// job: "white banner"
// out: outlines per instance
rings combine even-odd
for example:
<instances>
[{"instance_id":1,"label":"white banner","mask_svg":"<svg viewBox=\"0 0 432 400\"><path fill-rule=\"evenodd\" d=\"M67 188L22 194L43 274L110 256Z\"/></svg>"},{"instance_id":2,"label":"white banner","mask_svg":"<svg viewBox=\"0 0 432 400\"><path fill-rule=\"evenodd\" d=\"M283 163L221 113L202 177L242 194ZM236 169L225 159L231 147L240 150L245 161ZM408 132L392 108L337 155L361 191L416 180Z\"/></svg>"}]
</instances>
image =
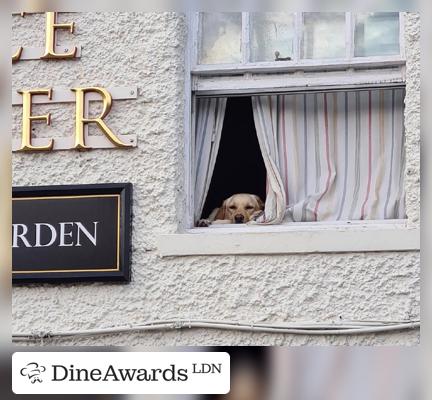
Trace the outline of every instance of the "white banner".
<instances>
[{"instance_id":1,"label":"white banner","mask_svg":"<svg viewBox=\"0 0 432 400\"><path fill-rule=\"evenodd\" d=\"M230 389L230 357L228 353L220 352L15 352L12 357L12 391L17 394L227 394Z\"/></svg>"}]
</instances>

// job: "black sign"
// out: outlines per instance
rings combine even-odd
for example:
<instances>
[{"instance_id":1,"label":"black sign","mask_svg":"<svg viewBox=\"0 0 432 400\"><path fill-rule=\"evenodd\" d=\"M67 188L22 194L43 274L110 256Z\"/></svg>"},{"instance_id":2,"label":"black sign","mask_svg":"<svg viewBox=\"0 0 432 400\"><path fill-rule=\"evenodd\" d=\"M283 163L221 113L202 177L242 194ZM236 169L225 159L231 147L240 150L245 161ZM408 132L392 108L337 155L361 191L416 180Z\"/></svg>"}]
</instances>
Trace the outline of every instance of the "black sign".
<instances>
[{"instance_id":1,"label":"black sign","mask_svg":"<svg viewBox=\"0 0 432 400\"><path fill-rule=\"evenodd\" d=\"M100 184L95 185L54 186L46 187L18 187L13 189L13 219L12 240L13 282L34 282L98 280L113 280L130 281L130 236L132 184Z\"/></svg>"}]
</instances>

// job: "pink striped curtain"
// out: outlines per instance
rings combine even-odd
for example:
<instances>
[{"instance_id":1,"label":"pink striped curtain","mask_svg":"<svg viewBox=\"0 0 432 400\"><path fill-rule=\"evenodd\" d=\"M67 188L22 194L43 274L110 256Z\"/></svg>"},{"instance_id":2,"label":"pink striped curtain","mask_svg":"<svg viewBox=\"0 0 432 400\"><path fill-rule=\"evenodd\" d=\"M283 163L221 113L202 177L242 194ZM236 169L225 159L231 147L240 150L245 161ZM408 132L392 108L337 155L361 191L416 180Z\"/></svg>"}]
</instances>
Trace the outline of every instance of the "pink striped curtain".
<instances>
[{"instance_id":1,"label":"pink striped curtain","mask_svg":"<svg viewBox=\"0 0 432 400\"><path fill-rule=\"evenodd\" d=\"M399 88L339 92L256 96L252 98L255 124L264 160L276 167L278 176L272 178L273 171L268 170L270 191L283 191L283 196L272 194L271 198L285 199L284 218L288 221L372 220L405 218L404 193L404 167L405 163L403 114L404 90ZM275 217L275 205L266 202L266 223L277 223L283 212Z\"/></svg>"}]
</instances>

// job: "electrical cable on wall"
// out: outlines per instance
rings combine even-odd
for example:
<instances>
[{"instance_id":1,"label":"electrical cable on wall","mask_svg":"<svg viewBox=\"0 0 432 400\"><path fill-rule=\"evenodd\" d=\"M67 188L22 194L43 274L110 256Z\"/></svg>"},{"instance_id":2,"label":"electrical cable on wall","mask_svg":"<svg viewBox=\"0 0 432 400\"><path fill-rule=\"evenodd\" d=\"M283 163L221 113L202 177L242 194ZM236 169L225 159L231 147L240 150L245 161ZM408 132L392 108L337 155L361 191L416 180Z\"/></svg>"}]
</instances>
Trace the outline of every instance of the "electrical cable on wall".
<instances>
[{"instance_id":1,"label":"electrical cable on wall","mask_svg":"<svg viewBox=\"0 0 432 400\"><path fill-rule=\"evenodd\" d=\"M186 329L215 329L233 331L302 335L353 335L368 334L389 333L407 330L420 329L420 320L400 321L352 321L332 323L274 323L270 324L255 322L250 323L233 321L219 320L177 319L169 319L167 320L157 320L131 326L125 326L65 331L45 331L13 334L12 338L14 342L19 341L28 341L55 338L93 336L136 332L167 331Z\"/></svg>"}]
</instances>

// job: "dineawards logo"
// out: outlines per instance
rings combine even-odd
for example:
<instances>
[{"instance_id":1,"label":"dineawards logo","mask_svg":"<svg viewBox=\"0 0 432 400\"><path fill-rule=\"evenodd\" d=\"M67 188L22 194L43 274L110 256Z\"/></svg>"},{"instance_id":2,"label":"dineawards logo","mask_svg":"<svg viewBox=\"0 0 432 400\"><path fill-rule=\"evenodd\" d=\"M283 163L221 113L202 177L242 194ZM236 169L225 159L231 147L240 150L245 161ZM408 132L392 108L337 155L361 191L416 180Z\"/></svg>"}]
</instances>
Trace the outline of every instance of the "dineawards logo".
<instances>
[{"instance_id":1,"label":"dineawards logo","mask_svg":"<svg viewBox=\"0 0 432 400\"><path fill-rule=\"evenodd\" d=\"M184 368L176 368L176 364L170 364L170 366L164 369L158 368L117 368L110 364L105 369L98 368L90 369L83 367L75 367L73 364L67 367L63 365L52 365L52 371L51 380L54 382L60 382L64 381L73 382L87 382L91 381L96 382L131 382L136 381L140 382L147 381L158 382L162 381L167 382L173 382L178 381L183 382L188 380L188 370Z\"/></svg>"},{"instance_id":2,"label":"dineawards logo","mask_svg":"<svg viewBox=\"0 0 432 400\"><path fill-rule=\"evenodd\" d=\"M25 367L20 370L20 374L23 376L27 376L31 383L33 384L37 382L42 382L41 374L45 372L46 368L43 366L35 362L29 362Z\"/></svg>"},{"instance_id":3,"label":"dineawards logo","mask_svg":"<svg viewBox=\"0 0 432 400\"><path fill-rule=\"evenodd\" d=\"M15 394L200 394L225 394L229 392L230 382L230 359L228 354L223 352L37 352L18 352L13 354L12 361L12 388Z\"/></svg>"}]
</instances>

